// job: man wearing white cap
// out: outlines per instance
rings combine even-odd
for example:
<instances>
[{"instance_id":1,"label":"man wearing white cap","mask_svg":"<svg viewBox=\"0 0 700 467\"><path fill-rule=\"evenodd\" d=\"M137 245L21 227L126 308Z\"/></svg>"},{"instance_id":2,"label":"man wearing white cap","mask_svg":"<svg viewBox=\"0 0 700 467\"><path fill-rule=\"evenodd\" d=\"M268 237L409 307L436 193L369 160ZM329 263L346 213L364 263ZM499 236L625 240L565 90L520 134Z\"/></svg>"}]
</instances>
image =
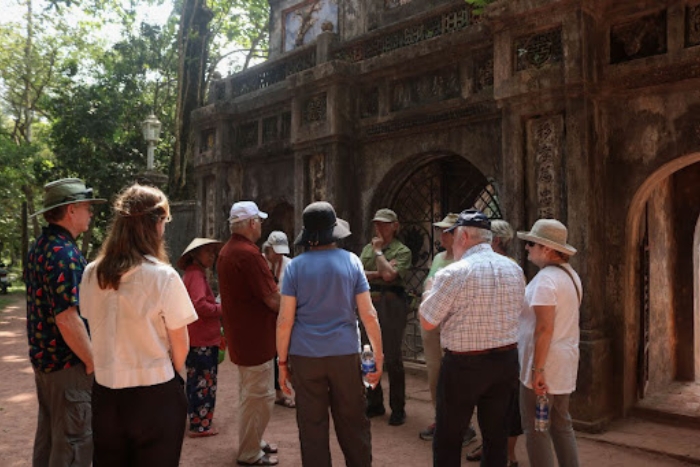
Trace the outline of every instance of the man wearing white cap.
<instances>
[{"instance_id":1,"label":"man wearing white cap","mask_svg":"<svg viewBox=\"0 0 700 467\"><path fill-rule=\"evenodd\" d=\"M87 466L92 463L93 445L91 422L91 395L94 365L88 330L78 308L79 295L78 288L87 263L76 243L77 237L89 229L94 203L106 203L106 199L94 199L92 188L88 189L81 179L67 178L48 183L44 188L43 208L31 216L41 214L48 223L29 251L24 278L27 294L27 324L30 359L34 369L39 413L34 445L33 466L58 465Z\"/></svg>"},{"instance_id":2,"label":"man wearing white cap","mask_svg":"<svg viewBox=\"0 0 700 467\"><path fill-rule=\"evenodd\" d=\"M239 446L237 460L238 465L274 465L278 463L276 446L263 441L263 435L272 413L275 398L274 385L274 360L276 353L276 322L280 301L280 294L270 269L255 243L262 236L261 223L269 216L260 210L254 202L242 201L233 204L229 218L231 237L221 250L217 267L218 273L225 335L230 344L229 351L231 361L238 366L239 374Z\"/></svg>"}]
</instances>

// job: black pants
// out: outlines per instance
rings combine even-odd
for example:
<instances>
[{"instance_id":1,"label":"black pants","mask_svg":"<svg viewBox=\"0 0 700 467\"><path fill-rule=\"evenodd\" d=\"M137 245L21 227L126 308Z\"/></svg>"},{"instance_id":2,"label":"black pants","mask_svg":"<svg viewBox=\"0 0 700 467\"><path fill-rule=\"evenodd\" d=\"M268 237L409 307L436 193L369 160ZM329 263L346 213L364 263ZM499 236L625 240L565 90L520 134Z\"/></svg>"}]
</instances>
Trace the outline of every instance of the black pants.
<instances>
[{"instance_id":1,"label":"black pants","mask_svg":"<svg viewBox=\"0 0 700 467\"><path fill-rule=\"evenodd\" d=\"M187 409L187 401L184 391L184 381L177 374L174 379L158 385L116 389L111 389L95 383L92 392L92 414L94 445L93 467L151 466L174 467L178 466L183 442Z\"/></svg>"},{"instance_id":2,"label":"black pants","mask_svg":"<svg viewBox=\"0 0 700 467\"><path fill-rule=\"evenodd\" d=\"M328 412L330 408L338 441L345 458L345 465L349 467L371 467L371 438L370 423L365 414L365 399L360 367L360 359L358 354L312 358L290 355L292 382L296 394L297 418L303 466L332 467L329 443L329 419Z\"/></svg>"},{"instance_id":3,"label":"black pants","mask_svg":"<svg viewBox=\"0 0 700 467\"><path fill-rule=\"evenodd\" d=\"M405 297L389 291L385 291L372 300L376 309L381 329L382 343L384 355L384 366L389 379L389 404L392 412L400 413L404 411L405 405L405 374L403 362L402 347L404 334L407 321L407 303ZM375 389L367 389L368 411L379 411L383 406L383 390L380 382Z\"/></svg>"},{"instance_id":4,"label":"black pants","mask_svg":"<svg viewBox=\"0 0 700 467\"><path fill-rule=\"evenodd\" d=\"M510 416L512 399L518 386L519 363L517 349L511 349L506 351L472 356L458 355L446 352L443 358L437 388L436 429L433 445L434 467L459 467L461 463L461 451L463 435L476 406L478 410L477 415L483 439L482 467L505 467L507 463L507 440L510 429Z\"/></svg>"}]
</instances>

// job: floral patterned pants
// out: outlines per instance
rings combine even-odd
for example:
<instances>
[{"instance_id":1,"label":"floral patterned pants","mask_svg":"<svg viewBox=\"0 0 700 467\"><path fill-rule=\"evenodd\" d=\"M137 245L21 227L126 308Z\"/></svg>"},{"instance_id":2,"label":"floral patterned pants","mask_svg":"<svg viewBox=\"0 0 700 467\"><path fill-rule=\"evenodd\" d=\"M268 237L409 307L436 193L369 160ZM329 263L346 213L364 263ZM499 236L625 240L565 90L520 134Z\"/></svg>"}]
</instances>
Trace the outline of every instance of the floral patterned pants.
<instances>
[{"instance_id":1,"label":"floral patterned pants","mask_svg":"<svg viewBox=\"0 0 700 467\"><path fill-rule=\"evenodd\" d=\"M188 402L188 410L189 430L193 432L202 433L210 430L214 414L217 386L218 354L218 346L210 346L208 347L191 347L186 360L187 374L186 390Z\"/></svg>"}]
</instances>

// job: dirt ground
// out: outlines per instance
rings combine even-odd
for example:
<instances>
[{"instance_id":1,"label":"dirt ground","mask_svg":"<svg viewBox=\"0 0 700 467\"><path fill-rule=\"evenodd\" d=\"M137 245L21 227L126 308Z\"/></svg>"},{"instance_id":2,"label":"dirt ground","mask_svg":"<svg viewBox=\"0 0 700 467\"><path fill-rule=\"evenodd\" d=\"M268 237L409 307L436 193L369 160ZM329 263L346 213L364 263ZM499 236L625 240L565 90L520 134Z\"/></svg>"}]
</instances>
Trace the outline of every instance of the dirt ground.
<instances>
[{"instance_id":1,"label":"dirt ground","mask_svg":"<svg viewBox=\"0 0 700 467\"><path fill-rule=\"evenodd\" d=\"M30 466L34 432L36 425L36 400L32 369L27 356L25 322L25 308L22 295L17 295L15 302L0 312L0 465L7 467ZM431 444L419 439L418 434L432 419L432 410L425 381L419 372L407 374L407 423L399 428L387 425L388 416L372 419L372 427L374 466L428 466L432 464ZM221 434L210 438L184 439L181 466L205 465L212 467L235 465L237 446L237 372L234 365L227 361L221 364L215 423ZM610 467L614 466L659 467L686 465L681 462L631 449L608 445L585 439L579 439L581 466ZM295 410L275 405L273 416L266 433L266 440L279 446L280 466L301 466ZM331 446L335 466L345 465L342 454L332 433ZM521 467L528 467L523 440L520 440L517 451ZM464 460L462 465L475 467L479 465Z\"/></svg>"}]
</instances>

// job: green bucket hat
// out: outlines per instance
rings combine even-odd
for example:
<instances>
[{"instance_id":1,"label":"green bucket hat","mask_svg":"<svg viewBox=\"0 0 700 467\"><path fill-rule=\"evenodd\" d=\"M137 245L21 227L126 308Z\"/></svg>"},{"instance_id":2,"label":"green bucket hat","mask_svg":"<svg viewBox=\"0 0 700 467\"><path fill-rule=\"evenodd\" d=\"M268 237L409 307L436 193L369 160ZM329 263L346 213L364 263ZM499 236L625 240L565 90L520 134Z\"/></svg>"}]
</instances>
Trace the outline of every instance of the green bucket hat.
<instances>
[{"instance_id":1,"label":"green bucket hat","mask_svg":"<svg viewBox=\"0 0 700 467\"><path fill-rule=\"evenodd\" d=\"M54 181L49 183L44 186L43 208L29 216L31 218L57 207L65 205L83 202L89 202L95 204L107 203L106 199L93 198L93 188L87 188L82 180L75 178L67 178Z\"/></svg>"}]
</instances>

